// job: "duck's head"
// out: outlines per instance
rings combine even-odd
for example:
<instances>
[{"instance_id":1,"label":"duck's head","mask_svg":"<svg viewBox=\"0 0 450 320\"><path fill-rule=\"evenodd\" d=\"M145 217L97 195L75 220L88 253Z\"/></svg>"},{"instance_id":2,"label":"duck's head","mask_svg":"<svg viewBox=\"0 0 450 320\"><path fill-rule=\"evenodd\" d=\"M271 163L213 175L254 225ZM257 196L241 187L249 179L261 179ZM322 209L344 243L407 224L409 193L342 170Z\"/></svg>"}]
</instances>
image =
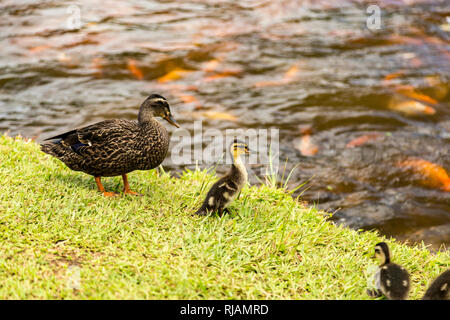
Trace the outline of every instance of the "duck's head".
<instances>
[{"instance_id":1,"label":"duck's head","mask_svg":"<svg viewBox=\"0 0 450 320\"><path fill-rule=\"evenodd\" d=\"M374 251L375 251L374 256L376 258L380 261L381 265L382 265L386 264L390 262L390 251L388 246L385 242L381 242L377 244L376 245Z\"/></svg>"},{"instance_id":2,"label":"duck's head","mask_svg":"<svg viewBox=\"0 0 450 320\"><path fill-rule=\"evenodd\" d=\"M249 154L250 152L247 144L239 141L235 139L233 143L230 145L230 149L229 149L231 153L235 159L239 157L240 155L245 154Z\"/></svg>"},{"instance_id":3,"label":"duck's head","mask_svg":"<svg viewBox=\"0 0 450 320\"><path fill-rule=\"evenodd\" d=\"M140 123L148 121L154 117L161 117L170 123L178 128L180 127L173 117L171 113L169 105L166 99L160 95L156 94L152 94L143 102L140 108L138 119Z\"/></svg>"}]
</instances>

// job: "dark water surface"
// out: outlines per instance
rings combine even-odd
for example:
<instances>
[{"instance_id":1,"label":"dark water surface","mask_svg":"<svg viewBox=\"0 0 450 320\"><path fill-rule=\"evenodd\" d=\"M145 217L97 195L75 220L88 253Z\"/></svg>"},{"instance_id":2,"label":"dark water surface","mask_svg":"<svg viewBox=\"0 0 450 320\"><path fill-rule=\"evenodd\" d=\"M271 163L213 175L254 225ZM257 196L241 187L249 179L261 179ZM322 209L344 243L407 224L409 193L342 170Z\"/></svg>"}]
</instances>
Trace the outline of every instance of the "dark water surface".
<instances>
[{"instance_id":1,"label":"dark water surface","mask_svg":"<svg viewBox=\"0 0 450 320\"><path fill-rule=\"evenodd\" d=\"M450 1L387 0L383 1L141 1L137 0L123 1L15 1L0 1L0 132L7 131L40 140L53 134L109 118L135 119L139 105L148 93L157 92L169 99L175 118L184 128L193 131L193 120L203 120L203 129L252 128L279 128L281 162L288 158L287 172L300 162L290 179L291 187L308 180L307 188L303 188L303 199L335 214L332 219L353 228L374 229L402 240L423 241L437 249L441 244L450 245L450 192L445 170L450 170L450 38ZM378 4L381 9L381 30L370 31L366 25L368 4ZM256 183L263 173L261 166L250 166L251 183ZM70 24L78 9L80 14L80 29ZM169 169L179 170L185 167L174 165L169 159L164 163Z\"/></svg>"}]
</instances>

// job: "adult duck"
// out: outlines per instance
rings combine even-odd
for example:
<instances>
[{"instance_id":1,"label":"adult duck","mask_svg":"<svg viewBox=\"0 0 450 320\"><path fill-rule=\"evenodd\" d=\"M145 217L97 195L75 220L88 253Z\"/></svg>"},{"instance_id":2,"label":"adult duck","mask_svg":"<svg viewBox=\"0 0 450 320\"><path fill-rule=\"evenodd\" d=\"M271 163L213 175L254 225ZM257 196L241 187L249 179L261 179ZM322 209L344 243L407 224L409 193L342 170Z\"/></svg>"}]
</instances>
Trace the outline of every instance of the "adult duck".
<instances>
[{"instance_id":1,"label":"adult duck","mask_svg":"<svg viewBox=\"0 0 450 320\"><path fill-rule=\"evenodd\" d=\"M42 151L55 157L62 161L72 170L84 172L94 177L99 191L105 196L118 196L112 192L106 192L101 181L101 177L122 176L124 184L123 193L128 194L139 195L130 189L127 177L127 173L137 170L150 170L160 165L165 158L169 147L169 135L165 127L158 122L154 117L161 117L174 126L180 127L171 114L169 104L165 98L156 94L152 94L141 104L137 121L118 119L102 121L89 126L74 130L46 139L55 141L41 144Z\"/></svg>"}]
</instances>

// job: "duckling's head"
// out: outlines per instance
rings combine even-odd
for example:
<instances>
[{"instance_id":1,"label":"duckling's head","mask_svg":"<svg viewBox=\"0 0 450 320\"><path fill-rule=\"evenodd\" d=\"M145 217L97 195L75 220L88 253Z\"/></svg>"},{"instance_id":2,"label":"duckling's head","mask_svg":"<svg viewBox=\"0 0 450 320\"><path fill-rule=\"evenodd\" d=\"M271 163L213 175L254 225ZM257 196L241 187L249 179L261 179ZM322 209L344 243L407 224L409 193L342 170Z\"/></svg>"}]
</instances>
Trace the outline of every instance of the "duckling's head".
<instances>
[{"instance_id":1,"label":"duckling's head","mask_svg":"<svg viewBox=\"0 0 450 320\"><path fill-rule=\"evenodd\" d=\"M376 258L380 261L381 265L382 265L386 264L390 262L390 251L388 246L385 242L381 242L377 244L376 245L374 251L375 251L374 256Z\"/></svg>"},{"instance_id":2,"label":"duckling's head","mask_svg":"<svg viewBox=\"0 0 450 320\"><path fill-rule=\"evenodd\" d=\"M154 117L161 117L170 123L178 128L180 127L173 117L171 113L169 105L166 99L160 95L156 94L152 94L143 102L140 108L138 119L139 123L150 121Z\"/></svg>"},{"instance_id":3,"label":"duckling's head","mask_svg":"<svg viewBox=\"0 0 450 320\"><path fill-rule=\"evenodd\" d=\"M233 143L230 146L230 151L234 158L235 159L237 159L240 155L245 154L249 154L250 152L247 144L239 141L235 139Z\"/></svg>"}]
</instances>

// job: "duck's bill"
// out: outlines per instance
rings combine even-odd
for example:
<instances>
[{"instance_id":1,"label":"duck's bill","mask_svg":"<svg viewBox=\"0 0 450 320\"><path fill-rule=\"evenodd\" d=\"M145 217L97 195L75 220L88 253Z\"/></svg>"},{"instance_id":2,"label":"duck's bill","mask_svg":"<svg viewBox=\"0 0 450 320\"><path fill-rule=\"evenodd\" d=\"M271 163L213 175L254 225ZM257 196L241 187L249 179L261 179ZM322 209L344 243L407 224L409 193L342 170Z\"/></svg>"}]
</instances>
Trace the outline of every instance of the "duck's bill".
<instances>
[{"instance_id":1,"label":"duck's bill","mask_svg":"<svg viewBox=\"0 0 450 320\"><path fill-rule=\"evenodd\" d=\"M163 118L171 124L178 128L180 128L180 126L175 120L172 115L170 115L166 117Z\"/></svg>"}]
</instances>

